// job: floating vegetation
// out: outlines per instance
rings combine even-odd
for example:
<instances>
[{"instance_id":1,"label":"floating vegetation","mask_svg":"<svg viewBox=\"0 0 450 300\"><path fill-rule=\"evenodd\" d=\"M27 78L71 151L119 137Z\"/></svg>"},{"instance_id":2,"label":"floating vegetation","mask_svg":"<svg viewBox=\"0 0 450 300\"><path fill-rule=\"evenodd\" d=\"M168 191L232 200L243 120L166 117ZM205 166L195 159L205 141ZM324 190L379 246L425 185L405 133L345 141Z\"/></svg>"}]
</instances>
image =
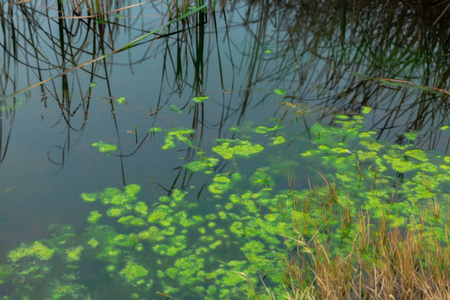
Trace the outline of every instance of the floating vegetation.
<instances>
[{"instance_id":1,"label":"floating vegetation","mask_svg":"<svg viewBox=\"0 0 450 300\"><path fill-rule=\"evenodd\" d=\"M264 150L263 146L259 144L254 144L247 140L242 140L220 139L215 140L220 145L212 147L212 151L218 154L224 158L228 160L237 157L242 157L247 158Z\"/></svg>"},{"instance_id":2,"label":"floating vegetation","mask_svg":"<svg viewBox=\"0 0 450 300\"><path fill-rule=\"evenodd\" d=\"M114 152L117 151L117 145L113 144L109 144L104 142L100 140L101 141L92 144L92 146L98 148L99 151L106 154L107 155L109 155Z\"/></svg>"},{"instance_id":3,"label":"floating vegetation","mask_svg":"<svg viewBox=\"0 0 450 300\"><path fill-rule=\"evenodd\" d=\"M198 161L194 161L190 162L184 166L184 167L192 172L200 172L205 170L209 171L213 169L218 163L220 159L208 157L204 157Z\"/></svg>"},{"instance_id":4,"label":"floating vegetation","mask_svg":"<svg viewBox=\"0 0 450 300\"><path fill-rule=\"evenodd\" d=\"M196 131L192 129L178 128L179 129L174 129L167 131L166 132L165 139L165 143L162 148L164 150L175 148L176 144L178 141L183 143L189 146L190 147L194 147L192 142L190 138L188 136L192 135L192 134Z\"/></svg>"},{"instance_id":5,"label":"floating vegetation","mask_svg":"<svg viewBox=\"0 0 450 300\"><path fill-rule=\"evenodd\" d=\"M128 103L124 101L127 99L125 97L121 97L119 98L115 101L119 104L122 104L125 103L123 102Z\"/></svg>"},{"instance_id":6,"label":"floating vegetation","mask_svg":"<svg viewBox=\"0 0 450 300\"><path fill-rule=\"evenodd\" d=\"M193 101L197 103L201 103L205 100L209 99L211 97L205 96L198 96L200 97L196 97L192 99Z\"/></svg>"},{"instance_id":7,"label":"floating vegetation","mask_svg":"<svg viewBox=\"0 0 450 300\"><path fill-rule=\"evenodd\" d=\"M207 185L207 201L200 202L187 191L172 189L171 194L160 196L153 205L139 197L141 187L133 183L121 189L110 187L98 192L81 194L81 199L96 209L90 213L86 227L78 233L68 225L51 226L52 238L23 245L8 254L10 265L5 267L8 275L0 278L18 286L27 278L27 296L40 289L43 284L54 287L43 291L45 298L81 295L88 299L106 276L111 283L111 287L118 287L124 298L154 299L156 292L176 298L214 299L255 297L269 292L281 294L285 293L286 265L292 250L298 248L297 237L327 243L332 256L345 257L354 251L353 244L363 238L359 233L362 226L357 214L370 215L371 226L384 220L390 228L416 229L433 234L437 241L446 243L445 229L449 221L450 156L435 156L411 145L382 144L374 138L376 131L364 131L364 116L339 115L329 127L316 122L310 129L311 141L302 141L296 138L284 127L253 126L250 130L260 143L253 142L250 136L245 135L245 139L218 139L210 151L197 151L198 160L190 162L183 167L193 172L214 173ZM307 188L297 190L289 180L289 189L276 188L284 183L285 170L300 164L313 174L320 169L319 178ZM229 160L238 165L236 158L251 158L258 154L259 167L249 172L226 171L214 172L220 159ZM170 149L177 141L192 146L189 136L195 131L188 129L156 130L152 132L165 131L166 143L163 149ZM94 262L92 266L100 276L97 280L81 278L87 262ZM375 244L367 244L366 248L358 250L363 258L370 261L377 249ZM287 158L283 143L292 138L296 151ZM430 201L437 203L438 211L427 209ZM12 297L24 294L18 289L11 289ZM270 146L273 153L265 155L266 146ZM296 178L306 186L307 178ZM363 113L368 114L371 110L363 109ZM307 248L312 253L316 250Z\"/></svg>"},{"instance_id":8,"label":"floating vegetation","mask_svg":"<svg viewBox=\"0 0 450 300\"><path fill-rule=\"evenodd\" d=\"M282 98L286 97L287 93L285 90L279 88L275 88L273 92L278 96L281 98Z\"/></svg>"}]
</instances>

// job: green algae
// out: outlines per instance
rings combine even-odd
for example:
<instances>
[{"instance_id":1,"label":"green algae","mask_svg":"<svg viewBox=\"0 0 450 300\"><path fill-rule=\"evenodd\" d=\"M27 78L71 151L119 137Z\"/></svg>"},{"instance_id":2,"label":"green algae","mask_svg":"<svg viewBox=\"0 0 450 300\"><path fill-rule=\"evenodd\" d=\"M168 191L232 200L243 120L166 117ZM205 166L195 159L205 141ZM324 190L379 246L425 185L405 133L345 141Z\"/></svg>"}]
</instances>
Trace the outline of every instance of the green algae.
<instances>
[{"instance_id":1,"label":"green algae","mask_svg":"<svg viewBox=\"0 0 450 300\"><path fill-rule=\"evenodd\" d=\"M278 136L271 138L272 142L271 145L277 145L282 144L286 142L286 138L285 137L280 135L281 136Z\"/></svg>"},{"instance_id":2,"label":"green algae","mask_svg":"<svg viewBox=\"0 0 450 300\"><path fill-rule=\"evenodd\" d=\"M109 144L104 142L100 140L101 141L92 144L92 146L98 148L98 150L102 153L109 154L114 153L118 149L117 145L113 144Z\"/></svg>"},{"instance_id":3,"label":"green algae","mask_svg":"<svg viewBox=\"0 0 450 300\"><path fill-rule=\"evenodd\" d=\"M126 265L124 269L119 273L126 281L134 286L138 284L137 282L143 277L147 276L148 272L145 268L131 261L129 261Z\"/></svg>"},{"instance_id":4,"label":"green algae","mask_svg":"<svg viewBox=\"0 0 450 300\"><path fill-rule=\"evenodd\" d=\"M201 103L205 100L209 99L211 97L205 96L197 96L199 97L194 97L192 100L197 103Z\"/></svg>"},{"instance_id":5,"label":"green algae","mask_svg":"<svg viewBox=\"0 0 450 300\"><path fill-rule=\"evenodd\" d=\"M81 197L85 202L93 202L97 200L97 194L95 193L83 193L82 192Z\"/></svg>"},{"instance_id":6,"label":"green algae","mask_svg":"<svg viewBox=\"0 0 450 300\"><path fill-rule=\"evenodd\" d=\"M87 219L89 223L96 224L101 219L102 215L103 214L101 214L97 211L92 211Z\"/></svg>"},{"instance_id":7,"label":"green algae","mask_svg":"<svg viewBox=\"0 0 450 300\"><path fill-rule=\"evenodd\" d=\"M262 134L267 134L269 132L277 130L283 127L279 126L281 125L276 125L272 127L260 126L256 127L254 130L255 133Z\"/></svg>"},{"instance_id":8,"label":"green algae","mask_svg":"<svg viewBox=\"0 0 450 300\"><path fill-rule=\"evenodd\" d=\"M87 243L89 244L91 248L95 248L100 244L95 238L91 238Z\"/></svg>"},{"instance_id":9,"label":"green algae","mask_svg":"<svg viewBox=\"0 0 450 300\"><path fill-rule=\"evenodd\" d=\"M14 269L10 267L7 265L0 265L0 285L4 283L5 283L6 279L7 281L9 277L14 274Z\"/></svg>"},{"instance_id":10,"label":"green algae","mask_svg":"<svg viewBox=\"0 0 450 300\"><path fill-rule=\"evenodd\" d=\"M78 284L70 284L63 282L59 280L55 280L50 284L52 291L52 295L50 299L76 299L85 298L85 300L87 296L85 293L87 289L85 286Z\"/></svg>"},{"instance_id":11,"label":"green algae","mask_svg":"<svg viewBox=\"0 0 450 300\"><path fill-rule=\"evenodd\" d=\"M139 215L143 217L147 216L148 212L148 207L144 202L138 201L140 202L137 202L134 208L134 209L138 214Z\"/></svg>"},{"instance_id":12,"label":"green algae","mask_svg":"<svg viewBox=\"0 0 450 300\"><path fill-rule=\"evenodd\" d=\"M181 128L177 128L165 132L165 143L162 147L163 150L166 150L171 149L176 147L177 142L181 142L189 146L190 147L194 147L192 142L190 138L187 136L190 136L195 133L195 130L191 129Z\"/></svg>"},{"instance_id":13,"label":"green algae","mask_svg":"<svg viewBox=\"0 0 450 300\"><path fill-rule=\"evenodd\" d=\"M287 93L285 90L278 88L277 88L273 90L274 93L281 98L282 98L286 97Z\"/></svg>"},{"instance_id":14,"label":"green algae","mask_svg":"<svg viewBox=\"0 0 450 300\"><path fill-rule=\"evenodd\" d=\"M232 159L236 157L241 157L248 158L253 155L259 153L264 150L263 146L259 144L253 144L247 140L242 141L240 140L221 139L216 141L220 144L212 148L212 151L218 154L227 160Z\"/></svg>"},{"instance_id":15,"label":"green algae","mask_svg":"<svg viewBox=\"0 0 450 300\"><path fill-rule=\"evenodd\" d=\"M372 108L365 106L363 106L362 109L361 113L367 115L365 114L369 114L371 112Z\"/></svg>"},{"instance_id":16,"label":"green algae","mask_svg":"<svg viewBox=\"0 0 450 300\"><path fill-rule=\"evenodd\" d=\"M244 140L221 140L210 158L202 151L198 153L199 161L208 159L246 157L262 152L259 166L251 171L214 173L205 185L212 194L204 201L199 201L187 191L175 188L152 204L139 197L140 186L131 184L123 189L107 188L103 192L81 195L82 201L93 202L85 199L100 199L95 205L105 205L104 210L96 209L120 220L115 228L94 224L108 221L96 210L94 216L100 215L81 235L70 229L59 228L58 234L44 244L58 254L53 257L65 267L68 263L76 268L84 258L99 261L112 282L123 288L130 286L137 298L152 298L150 277L154 276L159 290L181 299L191 297L216 299L221 298L239 299L242 290L251 290L248 295L254 296L265 292L260 282L261 270L268 270L264 280L272 291L283 292L285 262L299 234L306 238L330 243L332 255L347 255L355 241L358 223L355 219L359 210L369 213L375 222L386 216L390 226L394 228L414 228L410 221L413 217L419 219L426 201L432 200L443 204L448 203L449 168L450 156L436 157L410 145L393 145L381 143L375 139L376 132L362 130L362 116L346 116L329 126L314 124L311 128L312 142L305 147L296 145L296 139L289 139L297 150L294 159L284 159L285 149L280 149L278 155L264 156L263 146L272 144L272 137L257 136L263 149L252 154L241 155L234 152L236 146L257 145L248 137ZM304 165L305 169L315 171L319 168L336 194L324 183L322 187L313 182L313 188L280 190L279 185L286 186L286 177L282 177L290 165ZM427 213L425 229L444 242L444 234L439 228L446 222ZM20 270L32 276L51 276L40 267L33 269L28 265ZM346 209L350 210L351 220L341 227L340 218ZM218 162L209 161L207 166L197 171L212 170ZM315 199L306 206L305 199L313 194ZM395 172L405 173L401 180L396 179ZM79 258L69 261L68 252ZM240 164L233 160L233 167L237 170ZM299 183L305 184L305 178L296 178ZM206 206L204 215L198 205ZM22 264L26 260L18 259L15 264ZM135 247L130 247L130 241L134 241ZM207 177L203 173L192 175ZM68 288L72 284L59 284ZM328 216L327 224L322 222ZM266 139L265 145L259 140ZM268 132L260 128L261 133ZM248 284L256 288L249 289Z\"/></svg>"},{"instance_id":17,"label":"green algae","mask_svg":"<svg viewBox=\"0 0 450 300\"><path fill-rule=\"evenodd\" d=\"M151 133L161 132L162 130L162 128L158 127L152 127L154 128L150 128L148 131Z\"/></svg>"},{"instance_id":18,"label":"green algae","mask_svg":"<svg viewBox=\"0 0 450 300\"><path fill-rule=\"evenodd\" d=\"M415 149L406 151L405 152L406 155L414 158L418 160L423 162L428 161L427 155L426 154L423 150L419 149Z\"/></svg>"},{"instance_id":19,"label":"green algae","mask_svg":"<svg viewBox=\"0 0 450 300\"><path fill-rule=\"evenodd\" d=\"M213 194L222 194L229 190L231 187L231 180L226 176L220 175L216 175L213 180L213 183L208 187L209 191Z\"/></svg>"},{"instance_id":20,"label":"green algae","mask_svg":"<svg viewBox=\"0 0 450 300\"><path fill-rule=\"evenodd\" d=\"M411 141L415 141L416 140L418 135L417 132L410 132L402 134L406 137L405 138Z\"/></svg>"},{"instance_id":21,"label":"green algae","mask_svg":"<svg viewBox=\"0 0 450 300\"><path fill-rule=\"evenodd\" d=\"M20 248L17 249L10 252L9 252L8 256L13 262L17 262L22 259L28 257L35 257L39 259L44 261L48 260L52 258L55 251L56 250L50 249L48 248L41 243L37 241L35 241L32 245L28 246L26 244L22 244Z\"/></svg>"},{"instance_id":22,"label":"green algae","mask_svg":"<svg viewBox=\"0 0 450 300\"><path fill-rule=\"evenodd\" d=\"M74 248L68 249L66 251L66 258L67 262L71 262L78 261L80 260L81 254L84 249L84 247L83 246L79 246Z\"/></svg>"},{"instance_id":23,"label":"green algae","mask_svg":"<svg viewBox=\"0 0 450 300\"><path fill-rule=\"evenodd\" d=\"M219 160L220 159L214 158L203 157L200 159L202 160L189 162L188 164L184 165L185 168L192 172L199 172L212 169L218 164Z\"/></svg>"},{"instance_id":24,"label":"green algae","mask_svg":"<svg viewBox=\"0 0 450 300\"><path fill-rule=\"evenodd\" d=\"M120 97L117 99L116 100L119 105L123 103L126 99L126 97Z\"/></svg>"},{"instance_id":25,"label":"green algae","mask_svg":"<svg viewBox=\"0 0 450 300\"><path fill-rule=\"evenodd\" d=\"M123 215L126 211L125 211L122 209L117 207L113 207L109 209L106 213L108 216L113 217L119 217Z\"/></svg>"}]
</instances>

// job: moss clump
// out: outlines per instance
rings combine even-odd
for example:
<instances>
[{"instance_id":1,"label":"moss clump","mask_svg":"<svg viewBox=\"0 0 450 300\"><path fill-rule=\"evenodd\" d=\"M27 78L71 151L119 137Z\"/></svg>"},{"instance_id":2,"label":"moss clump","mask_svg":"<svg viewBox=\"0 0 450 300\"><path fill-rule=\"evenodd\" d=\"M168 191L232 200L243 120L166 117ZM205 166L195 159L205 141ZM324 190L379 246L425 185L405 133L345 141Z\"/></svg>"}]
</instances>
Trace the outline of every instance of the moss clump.
<instances>
[{"instance_id":1,"label":"moss clump","mask_svg":"<svg viewBox=\"0 0 450 300\"><path fill-rule=\"evenodd\" d=\"M97 211L91 211L89 217L87 218L88 222L94 224L98 223L98 222L102 216L102 214L101 214Z\"/></svg>"},{"instance_id":2,"label":"moss clump","mask_svg":"<svg viewBox=\"0 0 450 300\"><path fill-rule=\"evenodd\" d=\"M14 262L16 262L26 257L35 257L41 260L46 261L52 258L53 254L54 254L55 250L51 249L48 248L36 240L31 246L27 246L24 244L19 248L10 252L7 256Z\"/></svg>"},{"instance_id":3,"label":"moss clump","mask_svg":"<svg viewBox=\"0 0 450 300\"><path fill-rule=\"evenodd\" d=\"M120 271L120 275L125 278L126 281L134 286L135 286L137 281L144 277L148 274L148 271L143 267L131 261L130 260L122 271Z\"/></svg>"},{"instance_id":4,"label":"moss clump","mask_svg":"<svg viewBox=\"0 0 450 300\"><path fill-rule=\"evenodd\" d=\"M74 248L68 249L66 251L66 258L67 262L70 262L79 261L80 259L81 254L84 249L84 247L83 246L79 246Z\"/></svg>"}]
</instances>

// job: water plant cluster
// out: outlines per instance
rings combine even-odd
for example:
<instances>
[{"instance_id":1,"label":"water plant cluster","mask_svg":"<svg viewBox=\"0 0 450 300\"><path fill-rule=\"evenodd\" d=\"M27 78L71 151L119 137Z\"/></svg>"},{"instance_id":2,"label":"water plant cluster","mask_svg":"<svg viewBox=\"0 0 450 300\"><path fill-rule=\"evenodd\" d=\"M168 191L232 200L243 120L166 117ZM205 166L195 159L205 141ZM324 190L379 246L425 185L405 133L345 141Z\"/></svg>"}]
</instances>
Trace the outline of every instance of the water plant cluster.
<instances>
[{"instance_id":1,"label":"water plant cluster","mask_svg":"<svg viewBox=\"0 0 450 300\"><path fill-rule=\"evenodd\" d=\"M141 186L133 184L120 188L107 188L101 191L81 194L81 199L93 208L82 231L77 233L71 225L54 225L50 227L51 238L24 244L8 253L9 264L0 266L0 285L8 286L10 293L2 298L32 299L38 295L43 299L77 298L82 299L100 299L107 290L128 299L151 299L157 294L184 299L218 299L263 298L284 294L291 284L290 274L286 266L299 248L299 241L316 241L328 245L331 255L346 257L354 248L355 241L365 238L361 233L360 215L369 216L368 228L383 219L390 228L414 231L418 229L444 244L449 223L450 181L450 156L431 154L414 147L415 134L410 132L404 145L377 142L375 131L364 131L364 115L372 113L367 106L357 116L337 115L330 127L316 122L309 130L310 139L298 138L288 126L275 123L250 127L251 133L238 127L229 129L240 138L217 139L210 151L197 151L198 159L187 163L184 168L207 179L208 198L198 201L193 192L195 187L185 190L175 189L153 201L146 201L140 197ZM180 145L194 147L189 137L194 131L190 129L170 129L152 128L150 133L165 135L165 143L160 147L167 151ZM285 166L299 166L318 177L293 179L286 173ZM377 246L366 242L366 247L358 250L364 259L375 264L380 263L372 259ZM314 285L314 276L305 269L305 284ZM255 168L251 170L240 168L243 160L251 160ZM216 169L220 161L229 162L227 170ZM427 209L432 202L435 209Z\"/></svg>"}]
</instances>

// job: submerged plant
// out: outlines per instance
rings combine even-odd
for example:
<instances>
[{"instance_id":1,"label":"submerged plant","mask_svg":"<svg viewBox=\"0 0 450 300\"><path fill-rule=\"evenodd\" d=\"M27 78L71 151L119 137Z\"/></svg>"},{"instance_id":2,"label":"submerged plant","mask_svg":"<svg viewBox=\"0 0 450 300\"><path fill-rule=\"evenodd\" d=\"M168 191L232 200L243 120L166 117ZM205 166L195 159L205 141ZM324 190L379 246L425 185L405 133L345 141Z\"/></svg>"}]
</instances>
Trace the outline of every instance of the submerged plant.
<instances>
[{"instance_id":1,"label":"submerged plant","mask_svg":"<svg viewBox=\"0 0 450 300\"><path fill-rule=\"evenodd\" d=\"M31 292L45 281L58 283L60 294L79 284L79 293L86 294L85 285L74 270L79 270L83 275L83 259L96 262L95 267L119 287L130 286L128 297L153 298L155 289L163 294L181 298L191 297L211 299L231 298L252 297L266 293L266 288L272 293L285 293L286 275L286 262L297 247L299 238L329 245L329 254L338 257L346 257L354 252L355 242L360 246L358 255L370 262L378 246L364 241L369 237L360 235L363 226L373 227L376 222L405 230L420 230L432 234L441 244L446 242L445 229L448 223L450 174L450 157L432 155L410 145L393 145L381 143L374 138L375 132L364 130L364 116L341 116L336 118L332 127L316 123L310 129L312 141L301 144L290 158L286 158L283 143L290 134L285 128L257 126L247 131L256 133L260 139L270 132L276 132L276 137L267 137L265 145L254 142L247 136L243 139L218 139L207 156L203 151L197 152L198 159L183 166L193 172L214 173L207 185L208 200L201 203L187 191L173 189L171 194L161 196L151 205L139 198L140 185L130 184L121 189L110 188L94 193L84 193L80 195L87 205L105 205L91 212L85 229L79 233L69 226L52 226L53 238L22 246L9 252L13 282L18 284L20 276L40 279L28 285ZM250 158L258 154L259 166L250 172L213 172L220 158L238 163L234 158ZM279 188L287 170L302 164L305 171L315 171L320 167L319 178L321 184L312 183L306 178L296 178L308 188L297 189L288 174L288 188ZM166 148L177 140L191 146L190 129L166 130ZM58 282L54 270L69 273L71 280L64 283ZM370 217L371 223L367 224L358 219L358 214ZM273 154L265 155L266 145L272 145ZM308 253L317 254L317 250L306 247ZM48 297L55 294L55 290L46 292ZM363 113L370 113L370 109L363 109ZM426 209L432 203L434 209Z\"/></svg>"}]
</instances>

